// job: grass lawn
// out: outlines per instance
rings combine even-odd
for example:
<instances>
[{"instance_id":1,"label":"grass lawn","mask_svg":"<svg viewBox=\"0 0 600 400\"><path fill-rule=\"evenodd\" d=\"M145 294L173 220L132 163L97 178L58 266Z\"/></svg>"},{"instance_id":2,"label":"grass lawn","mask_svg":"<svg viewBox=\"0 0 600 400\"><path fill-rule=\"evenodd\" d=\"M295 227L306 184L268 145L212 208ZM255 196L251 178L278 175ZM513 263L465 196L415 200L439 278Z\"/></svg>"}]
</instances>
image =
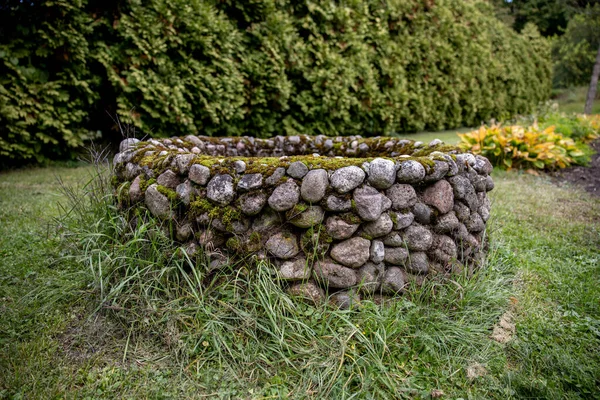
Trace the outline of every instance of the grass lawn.
<instances>
[{"instance_id":1,"label":"grass lawn","mask_svg":"<svg viewBox=\"0 0 600 400\"><path fill-rule=\"evenodd\" d=\"M193 298L191 290L160 295L182 301L161 302L151 291L170 287L134 285L117 306L98 303L99 293L110 291L109 280L98 280L107 265L96 262L98 253L82 242L80 255L65 247L59 236L68 233L53 221L59 214L58 202L66 200L59 190L57 176L68 184L83 184L93 171L91 167L53 168L1 172L0 178L0 398L351 398L549 398L594 398L600 391L600 201L576 189L554 186L548 178L495 170L492 215L488 227L491 245L487 263L472 279L460 275L452 282L428 284L383 308L368 302L356 310L342 311L288 304L284 294L261 291L245 300L234 292L229 303ZM132 317L127 310L149 310ZM143 305L126 302L147 300ZM267 284L260 277L254 282Z\"/></svg>"}]
</instances>

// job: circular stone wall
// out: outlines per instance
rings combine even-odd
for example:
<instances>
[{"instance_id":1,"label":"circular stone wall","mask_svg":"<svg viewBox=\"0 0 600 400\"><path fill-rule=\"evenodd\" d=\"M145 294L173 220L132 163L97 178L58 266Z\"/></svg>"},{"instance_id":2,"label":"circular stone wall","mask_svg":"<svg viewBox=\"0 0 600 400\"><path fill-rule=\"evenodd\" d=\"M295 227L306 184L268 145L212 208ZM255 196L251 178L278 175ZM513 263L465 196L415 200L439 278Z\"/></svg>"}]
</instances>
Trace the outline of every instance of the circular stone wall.
<instances>
[{"instance_id":1,"label":"circular stone wall","mask_svg":"<svg viewBox=\"0 0 600 400\"><path fill-rule=\"evenodd\" d=\"M490 214L490 201L485 193L495 187L490 175L493 168L486 158L470 154L436 140L428 144L392 138L280 136L270 139L258 139L250 137L222 138L187 136L188 137L144 141L125 139L114 159L115 186L121 206L141 205L157 218L171 222L173 239L182 244L190 256L202 248L210 258L209 268L216 270L228 262L227 258L252 255L270 259L290 292L318 301L331 294L334 301L343 306L365 294L390 295L400 293L411 279L419 281L429 274L451 273L475 262L481 251L485 227Z\"/></svg>"}]
</instances>

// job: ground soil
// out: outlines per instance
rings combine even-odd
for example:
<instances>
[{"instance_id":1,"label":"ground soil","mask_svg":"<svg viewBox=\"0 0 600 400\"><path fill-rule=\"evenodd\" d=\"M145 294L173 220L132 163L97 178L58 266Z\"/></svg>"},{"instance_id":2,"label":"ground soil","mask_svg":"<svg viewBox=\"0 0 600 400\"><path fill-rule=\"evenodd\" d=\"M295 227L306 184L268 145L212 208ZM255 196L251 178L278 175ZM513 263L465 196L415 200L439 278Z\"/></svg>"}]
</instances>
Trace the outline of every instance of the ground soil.
<instances>
[{"instance_id":1,"label":"ground soil","mask_svg":"<svg viewBox=\"0 0 600 400\"><path fill-rule=\"evenodd\" d=\"M558 185L562 185L566 183L571 183L581 187L593 195L600 196L600 139L596 139L591 145L596 152L592 157L592 160L589 166L585 167L578 166L569 168L556 172L553 176Z\"/></svg>"}]
</instances>

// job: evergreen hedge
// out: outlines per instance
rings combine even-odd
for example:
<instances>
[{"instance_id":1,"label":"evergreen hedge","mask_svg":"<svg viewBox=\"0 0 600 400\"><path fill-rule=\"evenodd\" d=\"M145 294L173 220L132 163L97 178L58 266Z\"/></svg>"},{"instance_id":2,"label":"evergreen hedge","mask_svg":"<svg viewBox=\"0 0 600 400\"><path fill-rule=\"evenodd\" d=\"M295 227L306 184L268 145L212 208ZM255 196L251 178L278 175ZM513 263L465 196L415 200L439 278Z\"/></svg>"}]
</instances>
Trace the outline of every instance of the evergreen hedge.
<instances>
[{"instance_id":1,"label":"evergreen hedge","mask_svg":"<svg viewBox=\"0 0 600 400\"><path fill-rule=\"evenodd\" d=\"M355 0L323 2L280 0L238 2L233 0L127 0L29 1L9 0L0 13L0 157L7 159L40 158L64 155L101 131L105 137L112 137L110 113L117 114L123 123L131 123L153 137L191 134L272 136L277 134L384 135L399 132L476 125L491 118L502 119L527 112L550 95L551 67L548 43L530 26L519 35L494 18L493 11L480 0Z\"/></svg>"}]
</instances>

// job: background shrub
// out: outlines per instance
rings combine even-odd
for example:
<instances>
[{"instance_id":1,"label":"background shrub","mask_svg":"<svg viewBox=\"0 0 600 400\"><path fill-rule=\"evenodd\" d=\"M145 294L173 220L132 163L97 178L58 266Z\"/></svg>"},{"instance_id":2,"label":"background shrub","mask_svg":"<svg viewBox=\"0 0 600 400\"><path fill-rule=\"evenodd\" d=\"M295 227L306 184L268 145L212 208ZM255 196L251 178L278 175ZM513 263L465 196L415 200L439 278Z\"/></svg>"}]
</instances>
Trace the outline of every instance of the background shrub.
<instances>
[{"instance_id":1,"label":"background shrub","mask_svg":"<svg viewBox=\"0 0 600 400\"><path fill-rule=\"evenodd\" d=\"M0 46L3 89L0 93L0 106L3 159L13 159L66 155L100 130L106 140L117 140L111 113L154 137L191 134L272 136L277 134L378 135L427 129L452 128L525 113L549 95L551 78L550 47L530 24L519 34L495 19L490 7L480 1L443 0L436 2L413 0L407 2L363 0L325 3L306 1L269 0L254 2L191 0L127 0L100 3L96 0L24 2L14 0L3 18Z\"/></svg>"}]
</instances>

